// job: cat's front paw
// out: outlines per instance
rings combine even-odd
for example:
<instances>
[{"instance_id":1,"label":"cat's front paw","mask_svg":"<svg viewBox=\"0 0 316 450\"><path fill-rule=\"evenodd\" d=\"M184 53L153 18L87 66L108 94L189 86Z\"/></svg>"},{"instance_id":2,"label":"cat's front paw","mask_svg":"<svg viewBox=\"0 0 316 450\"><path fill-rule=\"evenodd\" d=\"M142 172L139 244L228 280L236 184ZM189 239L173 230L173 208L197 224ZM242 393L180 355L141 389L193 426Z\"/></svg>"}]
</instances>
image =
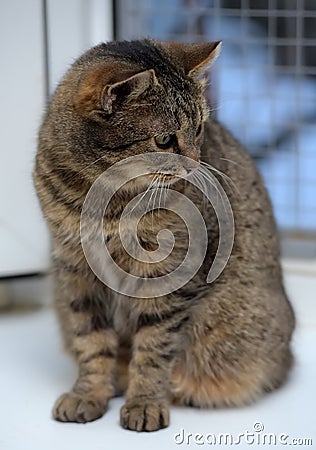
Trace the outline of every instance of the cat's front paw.
<instances>
[{"instance_id":1,"label":"cat's front paw","mask_svg":"<svg viewBox=\"0 0 316 450\"><path fill-rule=\"evenodd\" d=\"M151 403L139 404L131 402L126 402L121 409L120 414L120 422L122 427L126 429L138 431L155 431L167 427L169 424L169 411L168 404L164 402L158 403Z\"/></svg>"},{"instance_id":2,"label":"cat's front paw","mask_svg":"<svg viewBox=\"0 0 316 450\"><path fill-rule=\"evenodd\" d=\"M84 397L72 392L61 395L57 400L53 408L53 415L54 419L64 422L73 422L84 423L92 421L99 418L104 414L107 405L99 401L94 400Z\"/></svg>"}]
</instances>

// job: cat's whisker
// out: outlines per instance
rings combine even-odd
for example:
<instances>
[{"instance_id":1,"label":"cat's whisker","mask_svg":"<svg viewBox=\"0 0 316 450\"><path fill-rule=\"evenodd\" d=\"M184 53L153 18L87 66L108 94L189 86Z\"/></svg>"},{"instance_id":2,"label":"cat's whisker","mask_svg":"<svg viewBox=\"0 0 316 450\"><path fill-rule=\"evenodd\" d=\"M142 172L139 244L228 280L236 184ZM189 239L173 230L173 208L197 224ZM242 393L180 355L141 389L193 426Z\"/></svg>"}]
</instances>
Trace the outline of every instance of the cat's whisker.
<instances>
[{"instance_id":1,"label":"cat's whisker","mask_svg":"<svg viewBox=\"0 0 316 450\"><path fill-rule=\"evenodd\" d=\"M200 175L200 179L204 181L203 182L206 189L207 188L206 181L205 183L205 178L202 176L204 175L207 177L208 181L211 185L217 189L217 187L212 177L208 171L202 166L198 167L200 168L193 174L196 175L198 178Z\"/></svg>"},{"instance_id":2,"label":"cat's whisker","mask_svg":"<svg viewBox=\"0 0 316 450\"><path fill-rule=\"evenodd\" d=\"M163 207L165 210L166 206L166 199L169 187L170 187L170 183L171 182L167 181L167 185L165 187L163 194Z\"/></svg>"},{"instance_id":3,"label":"cat's whisker","mask_svg":"<svg viewBox=\"0 0 316 450\"><path fill-rule=\"evenodd\" d=\"M150 183L146 190L143 193L131 210L129 211L128 215L132 215L131 214L141 202L152 187L154 183L154 178Z\"/></svg>"},{"instance_id":4,"label":"cat's whisker","mask_svg":"<svg viewBox=\"0 0 316 450\"><path fill-rule=\"evenodd\" d=\"M104 155L102 156L91 163L82 168L77 172L75 170L75 174L70 176L69 177L69 173L67 173L67 176L69 180L75 179L76 177L87 169L91 166L95 164L102 159L106 158L106 155ZM58 172L58 169L60 169L64 171L68 169L68 166L59 162L55 161L57 162L54 161L54 167ZM64 147L62 146L55 146L50 150L53 151L64 150Z\"/></svg>"},{"instance_id":5,"label":"cat's whisker","mask_svg":"<svg viewBox=\"0 0 316 450\"><path fill-rule=\"evenodd\" d=\"M101 160L107 157L105 156L107 155L104 155L102 156L86 166L77 173L78 175L83 172L89 168L93 165L100 161Z\"/></svg>"},{"instance_id":6,"label":"cat's whisker","mask_svg":"<svg viewBox=\"0 0 316 450\"><path fill-rule=\"evenodd\" d=\"M202 184L202 192L205 192L207 189L207 187L205 179L197 172L195 172L192 178L193 178L198 181L199 184ZM207 211L207 206L206 208L207 203L205 195L203 193L202 203L203 202L202 208L204 215Z\"/></svg>"},{"instance_id":7,"label":"cat's whisker","mask_svg":"<svg viewBox=\"0 0 316 450\"><path fill-rule=\"evenodd\" d=\"M235 182L227 175L223 172L206 162L205 161L201 161L202 166L218 174L229 187L232 188L241 196L240 191L237 186Z\"/></svg>"},{"instance_id":8,"label":"cat's whisker","mask_svg":"<svg viewBox=\"0 0 316 450\"><path fill-rule=\"evenodd\" d=\"M218 201L218 199L224 208L226 214L228 213L227 208L226 202L224 198L223 199L223 194L222 192L216 184L216 181L215 184L213 178L212 181L214 187L216 191L216 201ZM204 171L206 172L203 172L203 177L206 179L204 180L209 180L210 178L210 174L208 171ZM224 190L224 194L225 196L225 192ZM220 186L221 188L223 187L221 186Z\"/></svg>"},{"instance_id":9,"label":"cat's whisker","mask_svg":"<svg viewBox=\"0 0 316 450\"><path fill-rule=\"evenodd\" d=\"M161 183L160 190L159 200L158 207L158 216L159 218L159 214L161 207L162 209L162 197L165 190L165 185L166 175L164 175Z\"/></svg>"},{"instance_id":10,"label":"cat's whisker","mask_svg":"<svg viewBox=\"0 0 316 450\"><path fill-rule=\"evenodd\" d=\"M130 108L141 108L145 106L153 106L149 103L137 103L129 105Z\"/></svg>"},{"instance_id":11,"label":"cat's whisker","mask_svg":"<svg viewBox=\"0 0 316 450\"><path fill-rule=\"evenodd\" d=\"M193 178L198 182L200 189L201 187L202 192L205 192L207 189L207 185L205 180L203 176L202 175L202 174L199 170L193 174ZM214 183L210 179L209 181L214 187ZM203 194L203 199L205 199L205 197Z\"/></svg>"},{"instance_id":12,"label":"cat's whisker","mask_svg":"<svg viewBox=\"0 0 316 450\"><path fill-rule=\"evenodd\" d=\"M217 104L217 106L212 106L212 107L208 109L209 113L217 112L221 109L222 105L221 104Z\"/></svg>"},{"instance_id":13,"label":"cat's whisker","mask_svg":"<svg viewBox=\"0 0 316 450\"><path fill-rule=\"evenodd\" d=\"M209 169L214 172L219 174L222 178L228 181L232 182L231 178L228 176L223 172L216 168L210 164L204 161L200 161L201 165Z\"/></svg>"},{"instance_id":14,"label":"cat's whisker","mask_svg":"<svg viewBox=\"0 0 316 450\"><path fill-rule=\"evenodd\" d=\"M153 179L153 183L152 185L150 197L148 202L148 206L149 208L153 208L154 204L154 200L156 191L158 189L156 188L158 181L159 183L158 175L155 175ZM151 212L152 222L152 231L153 229L153 209L151 209L152 210L148 212ZM152 206L151 204L152 202Z\"/></svg>"},{"instance_id":15,"label":"cat's whisker","mask_svg":"<svg viewBox=\"0 0 316 450\"><path fill-rule=\"evenodd\" d=\"M167 198L168 192L170 188L171 184L171 181L169 180L167 180L167 184L165 188L164 195L164 209L166 208Z\"/></svg>"},{"instance_id":16,"label":"cat's whisker","mask_svg":"<svg viewBox=\"0 0 316 450\"><path fill-rule=\"evenodd\" d=\"M222 204L223 204L225 211L227 214L226 204L223 198L223 196L216 184L212 178L211 175L205 168L201 167L200 167L198 171L196 173L196 179L197 177L198 181L200 176L203 179L199 182L203 183L203 181L202 180L209 183L214 187L216 192L219 196ZM206 191L207 189L207 184L206 186Z\"/></svg>"},{"instance_id":17,"label":"cat's whisker","mask_svg":"<svg viewBox=\"0 0 316 450\"><path fill-rule=\"evenodd\" d=\"M158 199L157 209L156 207L157 211L157 218L159 221L160 207L160 199L162 188L162 182L164 181L160 180L159 180L156 196L155 200L157 201Z\"/></svg>"},{"instance_id":18,"label":"cat's whisker","mask_svg":"<svg viewBox=\"0 0 316 450\"><path fill-rule=\"evenodd\" d=\"M232 160L228 158L222 158L222 157L218 159L229 162L237 166L241 167L241 165L235 161Z\"/></svg>"},{"instance_id":19,"label":"cat's whisker","mask_svg":"<svg viewBox=\"0 0 316 450\"><path fill-rule=\"evenodd\" d=\"M158 203L158 208L154 208L156 204L157 198L159 199L158 195L160 192L161 187L160 186L160 180L158 177L157 182L157 184L154 190L153 204L152 215L152 228L153 226L153 222L155 209L157 209L158 210L157 212L159 218L159 204Z\"/></svg>"}]
</instances>

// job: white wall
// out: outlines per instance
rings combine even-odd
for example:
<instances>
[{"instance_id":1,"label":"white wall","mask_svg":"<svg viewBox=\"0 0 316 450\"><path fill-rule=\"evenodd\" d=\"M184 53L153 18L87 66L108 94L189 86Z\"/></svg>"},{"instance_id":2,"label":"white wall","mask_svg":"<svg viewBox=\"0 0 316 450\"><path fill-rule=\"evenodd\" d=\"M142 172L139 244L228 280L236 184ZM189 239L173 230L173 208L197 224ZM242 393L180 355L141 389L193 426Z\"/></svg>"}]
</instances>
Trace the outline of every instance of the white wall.
<instances>
[{"instance_id":1,"label":"white wall","mask_svg":"<svg viewBox=\"0 0 316 450\"><path fill-rule=\"evenodd\" d=\"M37 130L44 107L45 97L43 26L41 0L29 0L25 3L18 0L0 2L1 67L0 74L0 125L1 129L0 138L0 276L12 275L39 271L48 265L48 239L34 192L31 175L37 139Z\"/></svg>"},{"instance_id":2,"label":"white wall","mask_svg":"<svg viewBox=\"0 0 316 450\"><path fill-rule=\"evenodd\" d=\"M94 45L113 39L113 21L112 0L47 0L48 26L48 34L49 52L48 56L49 64L49 70L50 92L53 92L58 82L66 70L79 55Z\"/></svg>"},{"instance_id":3,"label":"white wall","mask_svg":"<svg viewBox=\"0 0 316 450\"><path fill-rule=\"evenodd\" d=\"M0 43L1 59L0 84L0 277L33 273L46 270L49 265L49 237L39 208L32 181L32 172L37 143L37 134L45 104L45 61L44 26L42 0L9 0L0 2ZM112 19L111 0L47 0L48 61L49 67L50 92L52 92L57 82L70 64L80 53L103 40L112 40Z\"/></svg>"}]
</instances>

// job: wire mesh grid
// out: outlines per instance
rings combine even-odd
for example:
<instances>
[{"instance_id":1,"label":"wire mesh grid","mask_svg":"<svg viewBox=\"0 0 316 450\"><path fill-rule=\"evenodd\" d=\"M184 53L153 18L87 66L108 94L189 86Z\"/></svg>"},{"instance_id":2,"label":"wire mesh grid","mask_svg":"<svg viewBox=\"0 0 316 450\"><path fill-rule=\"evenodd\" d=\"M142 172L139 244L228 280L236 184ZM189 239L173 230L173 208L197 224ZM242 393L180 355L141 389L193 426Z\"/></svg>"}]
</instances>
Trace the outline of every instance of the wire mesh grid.
<instances>
[{"instance_id":1,"label":"wire mesh grid","mask_svg":"<svg viewBox=\"0 0 316 450\"><path fill-rule=\"evenodd\" d=\"M263 176L271 197L279 227L284 232L294 232L302 236L315 235L316 231L316 71L316 0L159 0L135 0L126 2L117 0L117 39L129 39L149 36L157 39L189 42L222 39L224 44L222 54L212 71L212 97L218 117L246 147L255 160Z\"/></svg>"}]
</instances>

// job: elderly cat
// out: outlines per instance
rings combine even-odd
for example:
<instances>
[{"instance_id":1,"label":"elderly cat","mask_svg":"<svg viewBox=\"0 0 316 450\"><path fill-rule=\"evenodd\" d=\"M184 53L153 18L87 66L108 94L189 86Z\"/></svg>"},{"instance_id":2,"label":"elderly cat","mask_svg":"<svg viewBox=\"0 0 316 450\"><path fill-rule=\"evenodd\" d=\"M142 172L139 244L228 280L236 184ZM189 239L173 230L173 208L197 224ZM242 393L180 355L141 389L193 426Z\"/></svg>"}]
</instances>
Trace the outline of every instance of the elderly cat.
<instances>
[{"instance_id":1,"label":"elderly cat","mask_svg":"<svg viewBox=\"0 0 316 450\"><path fill-rule=\"evenodd\" d=\"M204 74L218 53L220 43L183 44L142 40L130 42L112 42L94 47L78 59L64 76L51 101L41 126L34 178L42 209L51 233L55 302L66 347L78 362L78 378L71 391L62 395L56 402L53 413L56 420L85 423L103 415L112 396L125 393L126 401L121 410L121 425L126 429L153 431L169 425L169 406L172 402L200 407L248 404L283 383L292 362L290 341L294 325L294 316L283 287L276 229L269 199L256 168L238 142L218 123L208 116L208 107L203 94ZM156 152L183 155L198 165L201 160L228 176L239 193L227 190L235 222L235 241L227 267L213 284L206 284L206 268L214 259L219 238L217 220L212 206L204 210L208 233L208 246L204 263L192 279L180 289L168 294L145 299L132 292L130 296L115 292L101 282L88 265L80 241L80 216L87 193L98 176L114 164L131 156ZM183 260L188 244L185 226L173 212L161 207L144 216L137 227L137 236L145 250L156 251L159 229L169 229L175 237L173 253L160 263L136 262L123 248L120 238L119 220L122 211L131 198L145 189L136 179L132 186L124 188L112 199L105 214L103 232L113 258L124 270L146 278L163 276ZM168 174L167 189L178 191L187 196L202 210L203 199L190 184L178 179L176 168ZM225 187L223 177L217 180Z\"/></svg>"}]
</instances>

